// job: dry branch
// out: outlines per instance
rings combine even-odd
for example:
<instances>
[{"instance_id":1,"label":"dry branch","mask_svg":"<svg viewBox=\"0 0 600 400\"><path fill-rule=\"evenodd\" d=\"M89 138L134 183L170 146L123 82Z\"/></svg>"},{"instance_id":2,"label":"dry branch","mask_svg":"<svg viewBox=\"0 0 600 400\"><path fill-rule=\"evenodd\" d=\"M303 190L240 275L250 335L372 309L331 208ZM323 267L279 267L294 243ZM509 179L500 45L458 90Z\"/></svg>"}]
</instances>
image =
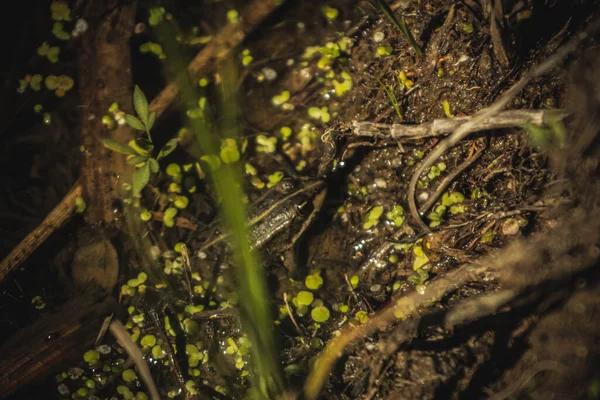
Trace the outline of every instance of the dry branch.
<instances>
[{"instance_id":1,"label":"dry branch","mask_svg":"<svg viewBox=\"0 0 600 400\"><path fill-rule=\"evenodd\" d=\"M461 126L473 120L476 115L460 117L438 119L418 125L396 124L388 124L354 121L351 126L351 135L361 137L370 137L378 139L413 140L445 136L448 135ZM567 115L562 111L526 110L507 110L490 117L478 120L472 127L469 133L497 129L521 127L528 123L539 125L546 121L550 113L554 116L563 117Z\"/></svg>"},{"instance_id":2,"label":"dry branch","mask_svg":"<svg viewBox=\"0 0 600 400\"><path fill-rule=\"evenodd\" d=\"M61 201L47 216L42 223L38 226L18 244L0 264L0 282L14 269L16 268L34 252L53 232L61 227L71 216L75 209L75 202L77 198L82 196L83 191L80 179L71 189L65 197Z\"/></svg>"}]
</instances>

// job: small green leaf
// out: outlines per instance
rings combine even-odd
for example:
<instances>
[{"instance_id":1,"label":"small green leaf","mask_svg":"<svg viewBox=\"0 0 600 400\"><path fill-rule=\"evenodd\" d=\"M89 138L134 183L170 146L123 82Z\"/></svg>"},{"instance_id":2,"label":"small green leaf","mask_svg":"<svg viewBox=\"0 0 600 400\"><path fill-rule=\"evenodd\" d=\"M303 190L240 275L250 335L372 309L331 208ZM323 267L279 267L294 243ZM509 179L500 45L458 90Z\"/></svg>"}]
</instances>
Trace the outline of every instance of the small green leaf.
<instances>
[{"instance_id":1,"label":"small green leaf","mask_svg":"<svg viewBox=\"0 0 600 400\"><path fill-rule=\"evenodd\" d=\"M41 75L39 74L35 74L31 79L30 84L31 88L35 91L39 91L41 88L40 84L43 79Z\"/></svg>"},{"instance_id":2,"label":"small green leaf","mask_svg":"<svg viewBox=\"0 0 600 400\"><path fill-rule=\"evenodd\" d=\"M48 90L54 90L58 88L59 86L59 81L58 77L53 75L50 75L46 77L44 81L45 85Z\"/></svg>"},{"instance_id":3,"label":"small green leaf","mask_svg":"<svg viewBox=\"0 0 600 400\"><path fill-rule=\"evenodd\" d=\"M149 157L148 162L150 166L150 169L152 173L157 173L159 170L159 165L156 159L152 158L150 158Z\"/></svg>"},{"instance_id":4,"label":"small green leaf","mask_svg":"<svg viewBox=\"0 0 600 400\"><path fill-rule=\"evenodd\" d=\"M330 312L328 308L324 306L318 306L320 307L315 307L311 312L311 317L315 322L320 323L324 322L328 320L330 316Z\"/></svg>"},{"instance_id":5,"label":"small green leaf","mask_svg":"<svg viewBox=\"0 0 600 400\"><path fill-rule=\"evenodd\" d=\"M157 161L165 157L175 150L178 141L177 138L172 138L174 139L169 140L161 149L157 157Z\"/></svg>"},{"instance_id":6,"label":"small green leaf","mask_svg":"<svg viewBox=\"0 0 600 400\"><path fill-rule=\"evenodd\" d=\"M139 138L135 140L136 145L138 146L149 153L154 149L154 147L150 141L148 139L144 138Z\"/></svg>"},{"instance_id":7,"label":"small green leaf","mask_svg":"<svg viewBox=\"0 0 600 400\"><path fill-rule=\"evenodd\" d=\"M134 89L133 101L136 112L146 127L149 123L148 102L145 95L140 88L136 85Z\"/></svg>"},{"instance_id":8,"label":"small green leaf","mask_svg":"<svg viewBox=\"0 0 600 400\"><path fill-rule=\"evenodd\" d=\"M148 157L146 156L135 156L133 157L128 159L127 162L128 165L135 165L148 161Z\"/></svg>"},{"instance_id":9,"label":"small green leaf","mask_svg":"<svg viewBox=\"0 0 600 400\"><path fill-rule=\"evenodd\" d=\"M236 147L234 146L232 147L224 147L220 152L220 157L225 164L230 164L236 162L240 159L240 154Z\"/></svg>"},{"instance_id":10,"label":"small green leaf","mask_svg":"<svg viewBox=\"0 0 600 400\"><path fill-rule=\"evenodd\" d=\"M155 121L156 113L157 112L152 112L149 114L148 123L147 129L149 130L152 129L153 126Z\"/></svg>"},{"instance_id":11,"label":"small green leaf","mask_svg":"<svg viewBox=\"0 0 600 400\"><path fill-rule=\"evenodd\" d=\"M130 114L126 114L125 116L125 120L128 125L132 128L138 130L145 131L145 127L141 121L134 116Z\"/></svg>"},{"instance_id":12,"label":"small green leaf","mask_svg":"<svg viewBox=\"0 0 600 400\"><path fill-rule=\"evenodd\" d=\"M102 142L104 146L111 150L112 150L119 153L133 155L137 155L137 154L134 149L127 145L112 139L104 139Z\"/></svg>"},{"instance_id":13,"label":"small green leaf","mask_svg":"<svg viewBox=\"0 0 600 400\"><path fill-rule=\"evenodd\" d=\"M133 174L133 183L132 181L133 195L136 196L140 193L147 184L149 180L150 172L150 166L148 161L141 167L137 169Z\"/></svg>"}]
</instances>

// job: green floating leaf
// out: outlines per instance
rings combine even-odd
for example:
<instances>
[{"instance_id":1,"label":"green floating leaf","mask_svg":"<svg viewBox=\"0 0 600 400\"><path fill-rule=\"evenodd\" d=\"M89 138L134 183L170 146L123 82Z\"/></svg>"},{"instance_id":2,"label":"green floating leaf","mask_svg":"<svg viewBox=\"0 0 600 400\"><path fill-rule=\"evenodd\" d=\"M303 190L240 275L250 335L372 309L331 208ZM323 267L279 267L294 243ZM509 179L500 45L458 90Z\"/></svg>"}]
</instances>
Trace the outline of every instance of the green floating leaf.
<instances>
[{"instance_id":1,"label":"green floating leaf","mask_svg":"<svg viewBox=\"0 0 600 400\"><path fill-rule=\"evenodd\" d=\"M137 154L134 149L127 145L112 139L104 139L102 142L104 146L111 150L112 150L119 153L131 155L137 155Z\"/></svg>"},{"instance_id":2,"label":"green floating leaf","mask_svg":"<svg viewBox=\"0 0 600 400\"><path fill-rule=\"evenodd\" d=\"M328 320L330 316L330 312L328 308L324 306L318 306L320 307L315 307L311 312L311 317L315 322L320 323L324 322Z\"/></svg>"},{"instance_id":3,"label":"green floating leaf","mask_svg":"<svg viewBox=\"0 0 600 400\"><path fill-rule=\"evenodd\" d=\"M132 182L133 195L136 196L140 193L147 184L149 180L150 174L150 166L148 162L143 165L143 166L139 168L133 173Z\"/></svg>"},{"instance_id":4,"label":"green floating leaf","mask_svg":"<svg viewBox=\"0 0 600 400\"><path fill-rule=\"evenodd\" d=\"M52 15L52 19L56 21L60 21L62 20L67 21L71 21L70 12L70 8L66 2L58 1L53 1L50 7Z\"/></svg>"},{"instance_id":5,"label":"green floating leaf","mask_svg":"<svg viewBox=\"0 0 600 400\"><path fill-rule=\"evenodd\" d=\"M31 78L30 85L33 91L39 91L41 88L40 84L43 78L42 77L40 74L36 74Z\"/></svg>"},{"instance_id":6,"label":"green floating leaf","mask_svg":"<svg viewBox=\"0 0 600 400\"><path fill-rule=\"evenodd\" d=\"M154 7L149 10L149 20L148 18L149 25L154 26L158 25L159 23L163 21L164 17L164 15L166 11L164 7Z\"/></svg>"},{"instance_id":7,"label":"green floating leaf","mask_svg":"<svg viewBox=\"0 0 600 400\"><path fill-rule=\"evenodd\" d=\"M130 114L126 114L125 116L125 120L128 125L132 128L138 130L145 131L145 127L141 121L137 118L134 116Z\"/></svg>"},{"instance_id":8,"label":"green floating leaf","mask_svg":"<svg viewBox=\"0 0 600 400\"><path fill-rule=\"evenodd\" d=\"M136 112L146 127L149 123L148 102L145 95L140 88L136 85L134 89L133 101ZM145 131L145 128L141 129Z\"/></svg>"},{"instance_id":9,"label":"green floating leaf","mask_svg":"<svg viewBox=\"0 0 600 400\"><path fill-rule=\"evenodd\" d=\"M177 145L178 139L176 138L172 138L174 139L169 140L161 149L157 157L157 161L165 157L175 150ZM153 112L151 115L154 114Z\"/></svg>"},{"instance_id":10,"label":"green floating leaf","mask_svg":"<svg viewBox=\"0 0 600 400\"><path fill-rule=\"evenodd\" d=\"M56 90L59 86L59 82L60 84L58 77L54 75L50 75L46 77L44 81L45 85L48 90Z\"/></svg>"},{"instance_id":11,"label":"green floating leaf","mask_svg":"<svg viewBox=\"0 0 600 400\"><path fill-rule=\"evenodd\" d=\"M69 76L65 75L62 75L58 77L58 88L63 89L61 90L67 91L73 88L74 84L74 83L73 79Z\"/></svg>"},{"instance_id":12,"label":"green floating leaf","mask_svg":"<svg viewBox=\"0 0 600 400\"><path fill-rule=\"evenodd\" d=\"M54 36L61 40L66 40L70 39L70 35L66 32L64 31L63 24L60 22L55 22L53 25L52 34L53 32Z\"/></svg>"},{"instance_id":13,"label":"green floating leaf","mask_svg":"<svg viewBox=\"0 0 600 400\"><path fill-rule=\"evenodd\" d=\"M84 199L82 197L78 197L75 199L76 211L78 213L82 213L84 212L86 208L86 204Z\"/></svg>"},{"instance_id":14,"label":"green floating leaf","mask_svg":"<svg viewBox=\"0 0 600 400\"><path fill-rule=\"evenodd\" d=\"M225 164L230 164L236 162L240 159L240 154L237 148L238 147L232 146L234 147L224 147L220 152L220 156L222 160Z\"/></svg>"}]
</instances>

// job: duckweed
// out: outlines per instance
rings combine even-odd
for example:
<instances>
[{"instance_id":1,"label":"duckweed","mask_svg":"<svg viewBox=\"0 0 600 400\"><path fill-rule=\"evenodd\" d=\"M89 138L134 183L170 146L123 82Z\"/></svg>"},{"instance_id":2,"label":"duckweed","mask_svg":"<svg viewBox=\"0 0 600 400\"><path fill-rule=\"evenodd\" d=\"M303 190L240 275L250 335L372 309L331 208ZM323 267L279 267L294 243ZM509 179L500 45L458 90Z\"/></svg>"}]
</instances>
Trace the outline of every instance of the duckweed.
<instances>
[{"instance_id":1,"label":"duckweed","mask_svg":"<svg viewBox=\"0 0 600 400\"><path fill-rule=\"evenodd\" d=\"M175 222L174 219L178 212L177 208L169 207L164 213L163 221L166 226L170 227L174 226Z\"/></svg>"},{"instance_id":2,"label":"duckweed","mask_svg":"<svg viewBox=\"0 0 600 400\"><path fill-rule=\"evenodd\" d=\"M162 22L164 20L164 16L166 11L164 7L154 7L149 10L149 15L148 22L150 26L155 26Z\"/></svg>"},{"instance_id":3,"label":"duckweed","mask_svg":"<svg viewBox=\"0 0 600 400\"><path fill-rule=\"evenodd\" d=\"M227 11L227 18L230 23L232 24L236 24L240 22L239 14L237 10L233 9Z\"/></svg>"},{"instance_id":4,"label":"duckweed","mask_svg":"<svg viewBox=\"0 0 600 400\"><path fill-rule=\"evenodd\" d=\"M319 273L318 272L310 275L306 277L305 282L306 287L311 290L316 290L320 288L323 284L323 280Z\"/></svg>"},{"instance_id":5,"label":"duckweed","mask_svg":"<svg viewBox=\"0 0 600 400\"><path fill-rule=\"evenodd\" d=\"M395 204L390 211L386 213L386 219L392 222L394 226L398 227L401 226L405 219L404 216L404 210L402 206L398 204Z\"/></svg>"},{"instance_id":6,"label":"duckweed","mask_svg":"<svg viewBox=\"0 0 600 400\"><path fill-rule=\"evenodd\" d=\"M149 53L154 55L158 58L162 60L162 59L166 59L166 55L163 53L163 49L161 45L157 43L153 42L146 42L142 44L141 44L139 48L140 52L144 54L145 54Z\"/></svg>"},{"instance_id":7,"label":"duckweed","mask_svg":"<svg viewBox=\"0 0 600 400\"><path fill-rule=\"evenodd\" d=\"M331 120L331 116L328 111L328 108L325 106L320 108L316 107L310 107L308 110L308 114L310 117L314 119L319 120L323 123L327 123Z\"/></svg>"},{"instance_id":8,"label":"duckweed","mask_svg":"<svg viewBox=\"0 0 600 400\"><path fill-rule=\"evenodd\" d=\"M289 100L290 96L290 92L286 90L280 93L282 94L277 95L272 98L272 104L276 106L280 106L287 102Z\"/></svg>"},{"instance_id":9,"label":"duckweed","mask_svg":"<svg viewBox=\"0 0 600 400\"><path fill-rule=\"evenodd\" d=\"M277 137L268 137L264 134L260 134L256 136L256 145L257 143L256 150L259 152L270 153L274 153L276 149L277 141Z\"/></svg>"},{"instance_id":10,"label":"duckweed","mask_svg":"<svg viewBox=\"0 0 600 400\"><path fill-rule=\"evenodd\" d=\"M86 204L85 200L81 197L77 197L75 200L76 211L77 213L81 213L85 212L86 208Z\"/></svg>"},{"instance_id":11,"label":"duckweed","mask_svg":"<svg viewBox=\"0 0 600 400\"><path fill-rule=\"evenodd\" d=\"M398 75L398 78L400 82L406 89L410 89L414 86L414 82L410 79L409 79L407 75L404 71L400 71Z\"/></svg>"},{"instance_id":12,"label":"duckweed","mask_svg":"<svg viewBox=\"0 0 600 400\"><path fill-rule=\"evenodd\" d=\"M241 62L243 66L247 66L251 64L253 60L253 58L251 54L249 49L244 49L241 54Z\"/></svg>"},{"instance_id":13,"label":"duckweed","mask_svg":"<svg viewBox=\"0 0 600 400\"><path fill-rule=\"evenodd\" d=\"M340 74L342 80L340 81L334 79L332 82L336 95L336 96L341 97L345 93L351 90L353 86L353 82L351 76L345 71Z\"/></svg>"},{"instance_id":14,"label":"duckweed","mask_svg":"<svg viewBox=\"0 0 600 400\"><path fill-rule=\"evenodd\" d=\"M314 296L312 292L306 291L302 291L297 294L296 299L298 304L301 305L309 306L313 301L314 300Z\"/></svg>"},{"instance_id":15,"label":"duckweed","mask_svg":"<svg viewBox=\"0 0 600 400\"><path fill-rule=\"evenodd\" d=\"M177 176L181 174L181 168L178 164L172 163L167 166L166 171L167 175L173 177Z\"/></svg>"},{"instance_id":16,"label":"duckweed","mask_svg":"<svg viewBox=\"0 0 600 400\"><path fill-rule=\"evenodd\" d=\"M88 350L84 355L83 357L85 362L89 363L87 364L92 364L97 362L100 358L100 354L98 351L94 350Z\"/></svg>"},{"instance_id":17,"label":"duckweed","mask_svg":"<svg viewBox=\"0 0 600 400\"><path fill-rule=\"evenodd\" d=\"M189 200L186 196L177 196L174 202L175 207L179 209L184 209L188 206Z\"/></svg>"},{"instance_id":18,"label":"duckweed","mask_svg":"<svg viewBox=\"0 0 600 400\"><path fill-rule=\"evenodd\" d=\"M336 19L339 13L340 12L336 9L327 5L326 5L321 8L323 14L327 19L331 21Z\"/></svg>"},{"instance_id":19,"label":"duckweed","mask_svg":"<svg viewBox=\"0 0 600 400\"><path fill-rule=\"evenodd\" d=\"M429 258L427 256L424 252L421 246L420 245L414 247L413 252L415 254L415 258L413 264L413 270L418 270L422 267L429 262Z\"/></svg>"},{"instance_id":20,"label":"duckweed","mask_svg":"<svg viewBox=\"0 0 600 400\"><path fill-rule=\"evenodd\" d=\"M270 188L274 186L284 177L284 173L281 171L276 171L276 172L268 176L268 180L267 187Z\"/></svg>"},{"instance_id":21,"label":"duckweed","mask_svg":"<svg viewBox=\"0 0 600 400\"><path fill-rule=\"evenodd\" d=\"M379 223L379 220L384 211L383 206L377 205L379 206L375 206L371 207L364 219L363 228L365 229L369 229Z\"/></svg>"},{"instance_id":22,"label":"duckweed","mask_svg":"<svg viewBox=\"0 0 600 400\"><path fill-rule=\"evenodd\" d=\"M135 372L131 369L128 369L124 371L123 370L122 377L125 382L131 382L137 379L137 376Z\"/></svg>"},{"instance_id":23,"label":"duckweed","mask_svg":"<svg viewBox=\"0 0 600 400\"><path fill-rule=\"evenodd\" d=\"M326 322L329 318L330 316L330 312L328 308L324 306L319 306L314 308L311 311L311 317L315 322L320 323Z\"/></svg>"},{"instance_id":24,"label":"duckweed","mask_svg":"<svg viewBox=\"0 0 600 400\"><path fill-rule=\"evenodd\" d=\"M161 359L165 357L166 357L166 353L162 348L160 345L156 345L152 347L152 351L151 352L152 356L156 359Z\"/></svg>"},{"instance_id":25,"label":"duckweed","mask_svg":"<svg viewBox=\"0 0 600 400\"><path fill-rule=\"evenodd\" d=\"M378 46L376 50L376 57L384 57L390 55L391 55L393 50L391 46Z\"/></svg>"},{"instance_id":26,"label":"duckweed","mask_svg":"<svg viewBox=\"0 0 600 400\"><path fill-rule=\"evenodd\" d=\"M291 127L285 126L281 128L279 132L283 140L287 140L292 134L292 129L290 128Z\"/></svg>"},{"instance_id":27,"label":"duckweed","mask_svg":"<svg viewBox=\"0 0 600 400\"><path fill-rule=\"evenodd\" d=\"M235 139L227 138L229 139L224 139L221 143L220 157L222 161L226 164L230 164L239 161L240 157L240 153L237 146Z\"/></svg>"},{"instance_id":28,"label":"duckweed","mask_svg":"<svg viewBox=\"0 0 600 400\"><path fill-rule=\"evenodd\" d=\"M149 221L152 217L152 214L148 209L144 208L140 214L140 218L145 222Z\"/></svg>"},{"instance_id":29,"label":"duckweed","mask_svg":"<svg viewBox=\"0 0 600 400\"><path fill-rule=\"evenodd\" d=\"M146 335L141 339L140 344L145 347L153 347L155 346L157 341L155 336L153 335Z\"/></svg>"},{"instance_id":30,"label":"duckweed","mask_svg":"<svg viewBox=\"0 0 600 400\"><path fill-rule=\"evenodd\" d=\"M71 21L70 13L70 9L67 3L63 2L56 1L51 3L50 9L51 11L53 21Z\"/></svg>"},{"instance_id":31,"label":"duckweed","mask_svg":"<svg viewBox=\"0 0 600 400\"><path fill-rule=\"evenodd\" d=\"M368 313L365 311L359 311L355 313L355 317L359 323L363 324L368 321L369 317L368 318Z\"/></svg>"}]
</instances>

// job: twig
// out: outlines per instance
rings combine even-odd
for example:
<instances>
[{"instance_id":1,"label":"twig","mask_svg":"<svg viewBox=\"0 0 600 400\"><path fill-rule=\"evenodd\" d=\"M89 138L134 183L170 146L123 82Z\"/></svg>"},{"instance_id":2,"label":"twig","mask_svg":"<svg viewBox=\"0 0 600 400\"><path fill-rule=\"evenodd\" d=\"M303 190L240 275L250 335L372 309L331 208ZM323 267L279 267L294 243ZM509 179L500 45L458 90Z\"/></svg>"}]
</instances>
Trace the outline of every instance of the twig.
<instances>
[{"instance_id":1,"label":"twig","mask_svg":"<svg viewBox=\"0 0 600 400\"><path fill-rule=\"evenodd\" d=\"M514 394L518 390L524 387L534 376L543 371L553 371L557 373L566 373L568 370L566 366L554 360L545 360L535 364L528 370L516 381L500 392L499 392L488 397L488 400L503 400Z\"/></svg>"},{"instance_id":2,"label":"twig","mask_svg":"<svg viewBox=\"0 0 600 400\"><path fill-rule=\"evenodd\" d=\"M379 139L412 140L444 136L448 135L461 126L472 120L476 116L470 116L438 119L425 123L417 125L397 124L388 124L354 121L351 126L352 135L362 137L371 137ZM531 110L508 110L501 112L494 116L480 120L475 127L472 132L496 129L510 128L518 126L523 126L528 123L539 125L543 123L551 113L560 117L566 117L565 111Z\"/></svg>"},{"instance_id":3,"label":"twig","mask_svg":"<svg viewBox=\"0 0 600 400\"><path fill-rule=\"evenodd\" d=\"M304 336L304 334L297 323L289 306L288 300L287 297L287 293L283 292L283 299L285 304L286 310L299 335Z\"/></svg>"},{"instance_id":4,"label":"twig","mask_svg":"<svg viewBox=\"0 0 600 400\"><path fill-rule=\"evenodd\" d=\"M142 352L129 336L123 325L120 321L116 320L111 323L109 328L111 332L130 356L135 363L140 374L142 380L146 385L150 393L151 400L160 400L160 396L151 374L150 369L145 361L144 361Z\"/></svg>"},{"instance_id":5,"label":"twig","mask_svg":"<svg viewBox=\"0 0 600 400\"><path fill-rule=\"evenodd\" d=\"M580 42L600 29L600 22L595 22L584 32L577 35L539 65L531 70L520 80L509 89L504 95L491 105L481 110L474 115L472 119L458 127L448 138L437 146L422 162L412 175L409 185L408 196L409 209L412 217L422 230L426 232L430 232L430 230L422 220L417 209L415 199L415 191L420 175L436 161L441 155L467 136L470 133L481 130L481 123L497 115L531 80L544 74L550 71L560 64L566 57L576 50Z\"/></svg>"},{"instance_id":6,"label":"twig","mask_svg":"<svg viewBox=\"0 0 600 400\"><path fill-rule=\"evenodd\" d=\"M421 207L419 211L422 214L426 213L433 205L442 194L445 190L456 177L465 170L471 165L482 155L485 148L482 148L469 158L461 164L454 170L449 174L440 182L435 190Z\"/></svg>"},{"instance_id":7,"label":"twig","mask_svg":"<svg viewBox=\"0 0 600 400\"><path fill-rule=\"evenodd\" d=\"M15 269L33 253L53 232L61 227L71 216L75 210L75 202L77 198L82 196L83 191L81 183L81 178L74 185L68 193L61 201L47 216L42 223L38 226L18 244L0 264L0 283L12 271Z\"/></svg>"},{"instance_id":8,"label":"twig","mask_svg":"<svg viewBox=\"0 0 600 400\"><path fill-rule=\"evenodd\" d=\"M189 298L190 303L193 304L193 293L191 281L192 277L192 273L191 264L187 248L187 247L184 243L181 247L181 253L183 257L184 261L185 269L185 277L186 279Z\"/></svg>"}]
</instances>

